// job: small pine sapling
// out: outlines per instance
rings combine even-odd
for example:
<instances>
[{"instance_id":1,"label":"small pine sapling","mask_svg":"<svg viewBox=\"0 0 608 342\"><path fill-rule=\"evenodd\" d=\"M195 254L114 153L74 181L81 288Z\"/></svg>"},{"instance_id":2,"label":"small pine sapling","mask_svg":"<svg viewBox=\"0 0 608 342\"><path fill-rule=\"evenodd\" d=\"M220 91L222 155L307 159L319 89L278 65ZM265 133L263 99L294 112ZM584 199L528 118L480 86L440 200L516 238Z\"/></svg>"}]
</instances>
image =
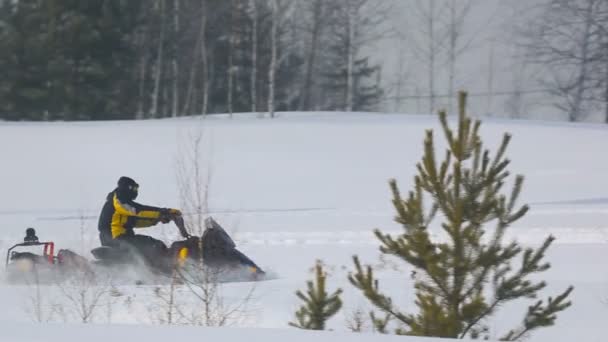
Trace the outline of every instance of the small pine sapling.
<instances>
[{"instance_id":1,"label":"small pine sapling","mask_svg":"<svg viewBox=\"0 0 608 342\"><path fill-rule=\"evenodd\" d=\"M528 206L517 207L516 203L522 189L523 175L516 176L510 194L506 195L501 192L510 174L507 168L510 162L504 155L511 137L506 133L496 154L484 148L479 133L480 121L471 119L465 112L466 94L460 92L458 126L456 133L449 127L446 112L441 112L439 117L447 143L447 149L442 161L436 156L432 129L426 132L422 162L417 164L418 173L414 179L414 188L403 198L395 180L390 181L394 206L397 212L396 221L403 226L403 233L395 237L375 229L375 234L381 243L380 253L394 256L410 265L416 274L414 282L416 313L405 313L395 305L390 296L382 292L371 266L362 266L358 258L354 257L355 270L349 276L349 280L378 309L398 324L396 334L458 338L488 337L489 328L486 322L502 305L520 299L535 299L546 286L545 282L531 279L550 268L550 264L544 261L545 253L555 238L549 235L538 248L525 248L516 242L503 243L507 229L526 214ZM524 315L522 326L506 333L501 339L510 341L518 340L537 328L553 325L558 313L572 305L567 299L573 288L569 287L557 297L535 302ZM443 221L439 227L446 237L445 241L439 241L430 235L429 226L439 211Z\"/></svg>"},{"instance_id":2,"label":"small pine sapling","mask_svg":"<svg viewBox=\"0 0 608 342\"><path fill-rule=\"evenodd\" d=\"M338 289L329 296L326 290L326 278L327 276L320 261L315 264L315 277L314 281L308 281L307 284L308 289L306 294L298 290L296 294L304 303L295 314L296 322L290 322L289 325L297 328L311 330L324 330L326 325L327 320L337 313L342 308L342 302L340 298L342 290Z\"/></svg>"}]
</instances>

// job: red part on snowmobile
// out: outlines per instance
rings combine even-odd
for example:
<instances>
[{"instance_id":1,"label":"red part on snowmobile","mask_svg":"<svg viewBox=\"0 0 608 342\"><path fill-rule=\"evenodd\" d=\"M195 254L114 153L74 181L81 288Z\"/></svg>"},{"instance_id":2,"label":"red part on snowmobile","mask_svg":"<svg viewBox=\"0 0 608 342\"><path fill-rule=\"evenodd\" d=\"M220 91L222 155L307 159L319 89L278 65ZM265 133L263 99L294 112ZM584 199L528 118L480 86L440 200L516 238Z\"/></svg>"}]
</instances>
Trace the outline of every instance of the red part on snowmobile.
<instances>
[{"instance_id":1,"label":"red part on snowmobile","mask_svg":"<svg viewBox=\"0 0 608 342\"><path fill-rule=\"evenodd\" d=\"M5 263L5 267L8 267L10 260L23 259L29 259L33 261L37 261L41 258L45 259L49 264L54 264L55 260L54 249L54 242L49 241L47 242L39 242L37 237L33 228L27 228L26 231L26 236L23 243L17 244L8 249ZM43 246L43 253L42 258L38 255L28 252L18 252L13 250L19 247L30 247L32 246Z\"/></svg>"}]
</instances>

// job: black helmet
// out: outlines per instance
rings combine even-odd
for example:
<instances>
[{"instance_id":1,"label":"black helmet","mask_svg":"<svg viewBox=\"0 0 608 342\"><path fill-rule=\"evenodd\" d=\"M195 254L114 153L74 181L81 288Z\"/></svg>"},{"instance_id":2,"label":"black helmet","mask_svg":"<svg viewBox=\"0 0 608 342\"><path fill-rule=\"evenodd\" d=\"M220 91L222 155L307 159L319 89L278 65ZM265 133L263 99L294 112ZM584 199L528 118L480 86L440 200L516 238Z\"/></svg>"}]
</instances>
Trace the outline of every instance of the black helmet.
<instances>
[{"instance_id":1,"label":"black helmet","mask_svg":"<svg viewBox=\"0 0 608 342\"><path fill-rule=\"evenodd\" d=\"M35 229L30 227L26 229L26 235L24 239L24 242L37 242L39 241L37 236L36 235Z\"/></svg>"},{"instance_id":2,"label":"black helmet","mask_svg":"<svg viewBox=\"0 0 608 342\"><path fill-rule=\"evenodd\" d=\"M122 176L118 181L116 192L118 198L122 201L129 201L137 199L139 185L132 179L128 177Z\"/></svg>"}]
</instances>

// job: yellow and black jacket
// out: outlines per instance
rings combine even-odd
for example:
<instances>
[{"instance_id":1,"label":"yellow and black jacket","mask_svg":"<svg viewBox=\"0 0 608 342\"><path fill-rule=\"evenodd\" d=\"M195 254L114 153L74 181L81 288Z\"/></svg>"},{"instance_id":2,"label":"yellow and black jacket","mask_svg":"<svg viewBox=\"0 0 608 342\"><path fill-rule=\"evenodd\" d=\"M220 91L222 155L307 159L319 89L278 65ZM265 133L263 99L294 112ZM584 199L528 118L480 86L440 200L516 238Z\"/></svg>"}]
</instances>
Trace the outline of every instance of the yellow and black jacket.
<instances>
[{"instance_id":1,"label":"yellow and black jacket","mask_svg":"<svg viewBox=\"0 0 608 342\"><path fill-rule=\"evenodd\" d=\"M133 228L141 228L153 226L160 222L161 212L166 209L143 205L129 200L120 200L115 190L108 194L100 215L98 227L100 234L102 245L106 245L110 244L112 240L124 235L134 235Z\"/></svg>"}]
</instances>

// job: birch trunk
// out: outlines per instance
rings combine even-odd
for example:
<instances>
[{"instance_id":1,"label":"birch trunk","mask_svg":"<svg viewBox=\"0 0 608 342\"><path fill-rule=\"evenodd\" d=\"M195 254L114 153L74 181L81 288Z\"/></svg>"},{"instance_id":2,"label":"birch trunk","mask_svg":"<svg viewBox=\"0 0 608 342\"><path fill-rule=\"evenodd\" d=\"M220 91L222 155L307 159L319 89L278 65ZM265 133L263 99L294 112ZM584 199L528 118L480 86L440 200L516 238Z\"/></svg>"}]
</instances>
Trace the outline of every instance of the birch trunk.
<instances>
[{"instance_id":1,"label":"birch trunk","mask_svg":"<svg viewBox=\"0 0 608 342\"><path fill-rule=\"evenodd\" d=\"M312 86L314 69L318 43L321 31L322 11L322 0L315 0L313 7L313 18L310 49L308 54L306 64L305 79L302 91L302 95L300 103L300 110L310 110L310 101Z\"/></svg>"},{"instance_id":2,"label":"birch trunk","mask_svg":"<svg viewBox=\"0 0 608 342\"><path fill-rule=\"evenodd\" d=\"M269 84L268 107L268 111L271 118L274 118L275 114L274 110L275 102L275 78L277 63L277 30L278 26L277 23L279 15L278 6L277 0L272 0L271 7L272 5L272 13L271 17L272 22L271 33L271 60L269 68Z\"/></svg>"},{"instance_id":3,"label":"birch trunk","mask_svg":"<svg viewBox=\"0 0 608 342\"><path fill-rule=\"evenodd\" d=\"M253 113L257 113L257 67L258 33L258 16L257 5L256 0L250 0L250 4L252 24L252 44L251 57L252 59L250 93L251 91L251 109Z\"/></svg>"},{"instance_id":4,"label":"birch trunk","mask_svg":"<svg viewBox=\"0 0 608 342\"><path fill-rule=\"evenodd\" d=\"M209 74L209 64L208 59L207 48L206 33L202 35L201 48L202 70L202 81L203 95L201 112L204 117L208 112L209 85L210 81Z\"/></svg>"},{"instance_id":5,"label":"birch trunk","mask_svg":"<svg viewBox=\"0 0 608 342\"><path fill-rule=\"evenodd\" d=\"M235 39L234 36L234 9L233 2L234 1L230 0L230 10L231 8L229 27L230 27L229 38L229 44L228 67L228 86L227 101L228 111L231 119L233 115L233 86L234 70L233 59Z\"/></svg>"},{"instance_id":6,"label":"birch trunk","mask_svg":"<svg viewBox=\"0 0 608 342\"><path fill-rule=\"evenodd\" d=\"M202 0L201 7L201 12L200 25L198 37L196 43L193 54L193 59L191 65L188 84L186 96L184 103L183 114L188 115L193 114L190 112L193 107L193 103L196 103L194 93L194 88L196 77L198 70L198 66L200 62L202 49L201 45L203 42L206 29L207 13L206 15L205 2L207 0Z\"/></svg>"},{"instance_id":7,"label":"birch trunk","mask_svg":"<svg viewBox=\"0 0 608 342\"><path fill-rule=\"evenodd\" d=\"M169 92L168 87L162 87L162 100L161 102L162 106L160 111L161 115L160 117L165 117L170 111L169 104L170 106L169 97Z\"/></svg>"},{"instance_id":8,"label":"birch trunk","mask_svg":"<svg viewBox=\"0 0 608 342\"><path fill-rule=\"evenodd\" d=\"M581 56L579 67L579 72L576 84L576 91L574 100L571 110L570 108L569 119L571 121L576 121L580 118L582 109L583 95L587 80L589 47L590 37L589 37L592 21L592 8L595 0L588 0L585 16L585 25L583 35L582 37Z\"/></svg>"},{"instance_id":9,"label":"birch trunk","mask_svg":"<svg viewBox=\"0 0 608 342\"><path fill-rule=\"evenodd\" d=\"M452 112L454 96L454 87L455 71L456 49L457 32L456 21L456 1L450 1L450 38L448 55L449 63L449 72L448 109L448 113Z\"/></svg>"},{"instance_id":10,"label":"birch trunk","mask_svg":"<svg viewBox=\"0 0 608 342\"><path fill-rule=\"evenodd\" d=\"M434 113L435 103L434 76L435 76L435 49L434 22L435 4L435 0L430 0L430 12L428 26L429 24L429 114Z\"/></svg>"},{"instance_id":11,"label":"birch trunk","mask_svg":"<svg viewBox=\"0 0 608 342\"><path fill-rule=\"evenodd\" d=\"M605 94L604 92L605 112L605 123L607 123L608 125L608 57L606 63L605 68L605 77L604 84L605 90L604 88Z\"/></svg>"},{"instance_id":12,"label":"birch trunk","mask_svg":"<svg viewBox=\"0 0 608 342\"><path fill-rule=\"evenodd\" d=\"M346 106L345 110L348 112L352 112L353 108L354 78L354 67L355 51L354 46L356 23L356 8L354 4L349 4L348 15L348 23L347 27L348 31L347 54L347 83Z\"/></svg>"},{"instance_id":13,"label":"birch trunk","mask_svg":"<svg viewBox=\"0 0 608 342\"><path fill-rule=\"evenodd\" d=\"M399 52L398 56L398 68L396 84L395 108L394 110L396 113L400 111L401 108L403 81L404 55L403 49L400 44Z\"/></svg>"},{"instance_id":14,"label":"birch trunk","mask_svg":"<svg viewBox=\"0 0 608 342\"><path fill-rule=\"evenodd\" d=\"M605 74L604 75L604 104L605 116L604 120L608 125L608 11L605 12L606 15L603 22L605 26L601 26L601 29L604 40L603 46L604 56L603 64L605 69L604 70Z\"/></svg>"},{"instance_id":15,"label":"birch trunk","mask_svg":"<svg viewBox=\"0 0 608 342\"><path fill-rule=\"evenodd\" d=\"M192 105L193 100L194 102L194 91L195 77L197 73L197 70L200 56L198 52L200 49L200 41L197 40L194 50L193 54L194 56L190 68L190 72L188 78L188 85L186 91L186 95L184 99L184 104L182 110L182 115L192 115L191 111Z\"/></svg>"},{"instance_id":16,"label":"birch trunk","mask_svg":"<svg viewBox=\"0 0 608 342\"><path fill-rule=\"evenodd\" d=\"M146 39L147 31L143 28L143 32L139 32L138 37L138 44L140 56L139 57L139 68L138 91L138 96L136 117L137 121L145 118L145 89L146 81L147 59L147 53L145 48L146 44Z\"/></svg>"},{"instance_id":17,"label":"birch trunk","mask_svg":"<svg viewBox=\"0 0 608 342\"><path fill-rule=\"evenodd\" d=\"M179 17L180 0L174 0L174 6L173 10L174 14L173 18L174 20L174 42L172 57L172 77L173 81L172 90L172 117L177 117L179 113L179 67L177 58L178 42L177 38L179 33L180 28Z\"/></svg>"},{"instance_id":18,"label":"birch trunk","mask_svg":"<svg viewBox=\"0 0 608 342\"><path fill-rule=\"evenodd\" d=\"M207 11L206 0L201 0L202 19L201 24L200 47L201 58L202 66L201 76L202 80L202 96L203 94L201 112L203 116L206 116L208 109L209 79L209 64L208 60L207 47L206 32L208 16Z\"/></svg>"},{"instance_id":19,"label":"birch trunk","mask_svg":"<svg viewBox=\"0 0 608 342\"><path fill-rule=\"evenodd\" d=\"M493 104L493 97L494 69L494 56L495 52L494 45L494 40L492 40L491 43L489 59L488 81L487 88L488 94L487 103L486 114L490 115L492 110Z\"/></svg>"},{"instance_id":20,"label":"birch trunk","mask_svg":"<svg viewBox=\"0 0 608 342\"><path fill-rule=\"evenodd\" d=\"M158 46L157 51L157 58L154 79L154 86L153 90L152 97L150 112L150 117L156 118L158 114L158 107L161 84L161 80L163 65L164 44L165 26L165 20L164 16L165 8L165 0L159 0L160 6L160 30Z\"/></svg>"}]
</instances>

